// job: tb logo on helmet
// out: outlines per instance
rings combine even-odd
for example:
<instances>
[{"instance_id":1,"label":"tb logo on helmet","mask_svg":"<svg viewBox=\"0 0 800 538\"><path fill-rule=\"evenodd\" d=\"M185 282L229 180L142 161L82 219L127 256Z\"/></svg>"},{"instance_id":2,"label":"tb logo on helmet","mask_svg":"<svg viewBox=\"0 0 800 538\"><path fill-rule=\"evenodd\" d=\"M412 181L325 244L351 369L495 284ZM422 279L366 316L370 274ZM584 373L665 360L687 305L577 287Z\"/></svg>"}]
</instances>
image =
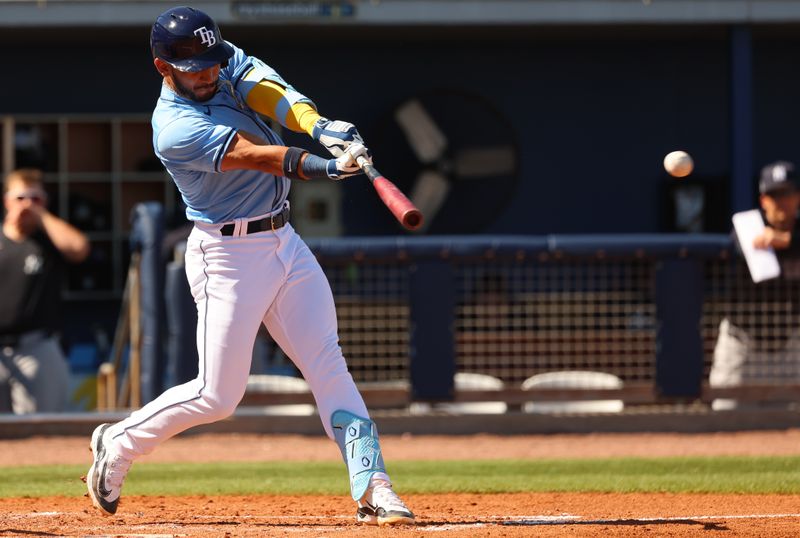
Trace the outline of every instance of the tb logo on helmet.
<instances>
[{"instance_id":1,"label":"tb logo on helmet","mask_svg":"<svg viewBox=\"0 0 800 538\"><path fill-rule=\"evenodd\" d=\"M205 26L203 26L195 30L193 33L201 38L201 43L206 45L209 48L215 44L216 44L216 38L212 30L207 30Z\"/></svg>"}]
</instances>

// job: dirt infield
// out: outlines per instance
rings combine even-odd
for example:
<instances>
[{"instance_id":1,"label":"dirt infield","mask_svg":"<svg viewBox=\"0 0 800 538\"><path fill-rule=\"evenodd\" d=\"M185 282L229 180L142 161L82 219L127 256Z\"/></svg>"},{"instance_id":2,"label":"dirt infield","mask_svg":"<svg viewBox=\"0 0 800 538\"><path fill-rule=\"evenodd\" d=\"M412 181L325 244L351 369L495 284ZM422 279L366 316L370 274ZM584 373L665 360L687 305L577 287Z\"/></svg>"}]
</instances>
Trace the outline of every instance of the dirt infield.
<instances>
[{"instance_id":1,"label":"dirt infield","mask_svg":"<svg viewBox=\"0 0 800 538\"><path fill-rule=\"evenodd\" d=\"M447 537L479 536L496 537L541 536L694 536L722 531L727 536L800 536L800 495L764 495L539 493L535 494L495 494L403 495L420 520L417 528L388 530L355 526L353 502L346 498L305 496L266 496L123 497L117 518L101 517L85 498L48 498L0 499L0 536L269 536L316 537L337 534L347 536L423 536L430 532ZM387 436L382 440L387 461L397 460L507 458L536 459L570 457L721 455L779 455L800 453L800 430L706 434L604 434L495 437L484 435L458 437L420 436ZM243 435L198 435L175 438L141 461L262 461L291 458L300 461L339 460L338 448L323 437ZM63 437L0 441L0 466L61 463L90 463L86 438Z\"/></svg>"},{"instance_id":2,"label":"dirt infield","mask_svg":"<svg viewBox=\"0 0 800 538\"><path fill-rule=\"evenodd\" d=\"M645 494L522 494L484 495L406 495L420 522L414 529L380 529L355 525L353 504L348 499L304 496L188 497L128 497L121 502L119 516L105 519L90 507L87 499L65 498L0 500L0 535L27 536L147 536L246 537L269 536L315 537L332 535L365 537L376 536L422 536L426 535L455 537L478 536L486 537L645 536L689 537L711 532L725 536L796 537L800 532L800 496L742 496Z\"/></svg>"}]
</instances>

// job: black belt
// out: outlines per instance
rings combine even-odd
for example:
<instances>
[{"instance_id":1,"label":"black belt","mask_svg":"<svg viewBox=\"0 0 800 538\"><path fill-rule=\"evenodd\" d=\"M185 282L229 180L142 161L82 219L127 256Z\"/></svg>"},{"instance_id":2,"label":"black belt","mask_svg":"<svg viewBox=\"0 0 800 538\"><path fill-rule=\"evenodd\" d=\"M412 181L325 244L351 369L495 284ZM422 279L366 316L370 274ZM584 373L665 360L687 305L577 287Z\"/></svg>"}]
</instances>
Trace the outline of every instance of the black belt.
<instances>
[{"instance_id":1,"label":"black belt","mask_svg":"<svg viewBox=\"0 0 800 538\"><path fill-rule=\"evenodd\" d=\"M288 206L279 213L273 214L262 219L247 222L247 229L246 234L258 233L263 231L276 230L282 227L289 222L290 214L290 210ZM233 236L235 229L235 223L224 224L220 229L221 236Z\"/></svg>"}]
</instances>

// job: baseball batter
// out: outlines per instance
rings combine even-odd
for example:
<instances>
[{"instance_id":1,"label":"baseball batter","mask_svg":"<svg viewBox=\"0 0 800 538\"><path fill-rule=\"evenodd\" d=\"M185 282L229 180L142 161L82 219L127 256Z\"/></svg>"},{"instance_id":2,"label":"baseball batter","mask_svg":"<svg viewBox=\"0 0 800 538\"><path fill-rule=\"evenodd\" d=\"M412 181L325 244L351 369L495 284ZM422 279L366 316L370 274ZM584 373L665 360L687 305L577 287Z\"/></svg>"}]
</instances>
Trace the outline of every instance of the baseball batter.
<instances>
[{"instance_id":1,"label":"baseball batter","mask_svg":"<svg viewBox=\"0 0 800 538\"><path fill-rule=\"evenodd\" d=\"M164 82L152 119L154 150L178 186L194 226L187 243L185 270L198 311L199 372L196 379L170 389L119 423L100 425L92 435L93 462L86 479L92 503L108 516L116 512L124 478L132 462L173 436L193 426L220 420L232 414L245 392L255 337L261 323L302 372L314 395L326 434L339 445L349 474L352 498L357 502L357 521L369 524L414 524L414 516L393 490L384 466L375 426L348 370L338 342L336 313L329 283L313 255L289 223L289 179L340 179L360 172L355 158L369 155L354 125L321 117L310 100L286 83L273 69L223 39L216 24L206 13L187 7L176 7L160 15L151 29L151 45L155 65ZM337 158L327 160L296 148L286 148L279 137L259 117L266 114L291 130L309 133Z\"/></svg>"}]
</instances>

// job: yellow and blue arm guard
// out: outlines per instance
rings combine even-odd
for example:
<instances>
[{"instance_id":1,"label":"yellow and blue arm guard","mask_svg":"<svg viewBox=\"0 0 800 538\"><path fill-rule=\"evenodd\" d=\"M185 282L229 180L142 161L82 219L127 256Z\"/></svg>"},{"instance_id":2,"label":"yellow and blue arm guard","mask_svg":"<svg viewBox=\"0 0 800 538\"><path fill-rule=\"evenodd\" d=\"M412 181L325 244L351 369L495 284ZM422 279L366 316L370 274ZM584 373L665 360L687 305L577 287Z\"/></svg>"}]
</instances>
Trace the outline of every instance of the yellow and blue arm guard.
<instances>
[{"instance_id":1,"label":"yellow and blue arm guard","mask_svg":"<svg viewBox=\"0 0 800 538\"><path fill-rule=\"evenodd\" d=\"M272 80L262 79L253 85L246 97L246 102L253 110L278 122L283 126L295 132L305 132L311 135L315 123L319 120L320 116L310 101L304 96L289 86L285 86Z\"/></svg>"}]
</instances>

